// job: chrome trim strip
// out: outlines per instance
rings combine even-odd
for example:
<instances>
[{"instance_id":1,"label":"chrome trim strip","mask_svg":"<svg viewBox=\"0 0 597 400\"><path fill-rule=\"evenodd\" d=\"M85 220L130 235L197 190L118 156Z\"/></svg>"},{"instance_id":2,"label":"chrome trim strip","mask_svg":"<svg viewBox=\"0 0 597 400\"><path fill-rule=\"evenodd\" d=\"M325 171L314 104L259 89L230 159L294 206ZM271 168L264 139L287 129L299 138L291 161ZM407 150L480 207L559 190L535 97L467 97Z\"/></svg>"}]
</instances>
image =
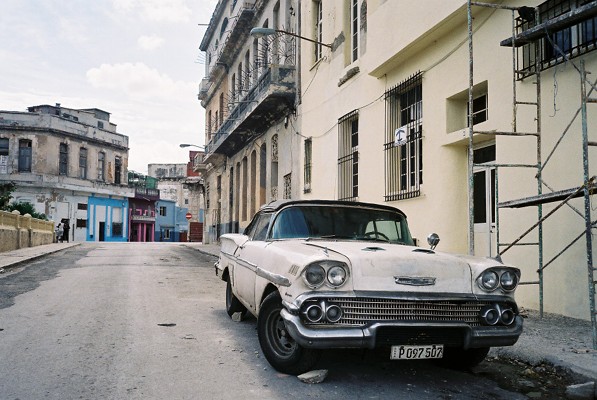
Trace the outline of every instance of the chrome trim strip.
<instances>
[{"instance_id":1,"label":"chrome trim strip","mask_svg":"<svg viewBox=\"0 0 597 400\"><path fill-rule=\"evenodd\" d=\"M289 280L285 277L281 275L275 274L257 267L256 270L256 274L261 277L270 281L275 284L282 286L289 287L291 284Z\"/></svg>"}]
</instances>

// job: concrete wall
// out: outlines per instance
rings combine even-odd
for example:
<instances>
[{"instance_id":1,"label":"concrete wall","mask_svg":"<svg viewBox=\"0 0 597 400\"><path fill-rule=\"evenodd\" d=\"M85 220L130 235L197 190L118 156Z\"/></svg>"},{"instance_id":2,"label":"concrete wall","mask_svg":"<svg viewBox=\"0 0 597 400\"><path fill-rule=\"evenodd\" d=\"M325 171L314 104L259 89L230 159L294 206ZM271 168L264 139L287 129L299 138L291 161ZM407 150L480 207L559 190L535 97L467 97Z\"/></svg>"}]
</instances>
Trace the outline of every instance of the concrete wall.
<instances>
[{"instance_id":1,"label":"concrete wall","mask_svg":"<svg viewBox=\"0 0 597 400\"><path fill-rule=\"evenodd\" d=\"M0 211L0 252L15 250L17 249L36 246L53 243L54 239L54 222L35 219L27 215L21 216L18 212L12 213Z\"/></svg>"}]
</instances>

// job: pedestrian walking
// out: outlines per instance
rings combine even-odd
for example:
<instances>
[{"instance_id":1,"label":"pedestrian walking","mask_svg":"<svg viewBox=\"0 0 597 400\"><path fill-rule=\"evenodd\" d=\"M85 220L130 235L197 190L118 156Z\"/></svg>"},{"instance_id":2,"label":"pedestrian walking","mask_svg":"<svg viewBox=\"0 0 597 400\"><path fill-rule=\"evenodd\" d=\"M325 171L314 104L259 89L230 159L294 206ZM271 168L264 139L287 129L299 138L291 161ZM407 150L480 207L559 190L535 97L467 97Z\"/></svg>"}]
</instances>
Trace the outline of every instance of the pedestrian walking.
<instances>
[{"instance_id":1,"label":"pedestrian walking","mask_svg":"<svg viewBox=\"0 0 597 400\"><path fill-rule=\"evenodd\" d=\"M63 230L63 225L61 221L56 227L55 230L55 241L58 242L62 242Z\"/></svg>"}]
</instances>

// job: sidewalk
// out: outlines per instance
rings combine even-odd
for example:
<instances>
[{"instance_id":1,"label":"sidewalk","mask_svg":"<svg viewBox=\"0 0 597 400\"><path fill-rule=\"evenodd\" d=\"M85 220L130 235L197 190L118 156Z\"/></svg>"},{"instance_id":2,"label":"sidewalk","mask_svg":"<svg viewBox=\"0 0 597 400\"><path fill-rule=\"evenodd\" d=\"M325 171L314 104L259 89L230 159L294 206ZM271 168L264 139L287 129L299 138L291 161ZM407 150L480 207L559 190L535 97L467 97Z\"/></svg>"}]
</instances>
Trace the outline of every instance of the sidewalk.
<instances>
[{"instance_id":1,"label":"sidewalk","mask_svg":"<svg viewBox=\"0 0 597 400\"><path fill-rule=\"evenodd\" d=\"M588 380L597 381L597 351L592 349L592 331L590 321L569 318L554 314L545 314L543 319L539 318L538 312L528 309L524 324L523 333L519 340L514 346L492 349L490 355L496 355L520 360L535 365L544 360L557 367L561 367L583 376ZM4 269L20 264L39 257L79 245L81 243L57 243L0 253L0 272ZM214 262L219 252L219 244L184 243L183 245L206 254L214 255Z\"/></svg>"},{"instance_id":2,"label":"sidewalk","mask_svg":"<svg viewBox=\"0 0 597 400\"><path fill-rule=\"evenodd\" d=\"M0 253L0 270L3 269L16 266L21 263L25 262L72 247L80 245L80 243L75 243L71 242L69 243L56 243L19 249Z\"/></svg>"}]
</instances>

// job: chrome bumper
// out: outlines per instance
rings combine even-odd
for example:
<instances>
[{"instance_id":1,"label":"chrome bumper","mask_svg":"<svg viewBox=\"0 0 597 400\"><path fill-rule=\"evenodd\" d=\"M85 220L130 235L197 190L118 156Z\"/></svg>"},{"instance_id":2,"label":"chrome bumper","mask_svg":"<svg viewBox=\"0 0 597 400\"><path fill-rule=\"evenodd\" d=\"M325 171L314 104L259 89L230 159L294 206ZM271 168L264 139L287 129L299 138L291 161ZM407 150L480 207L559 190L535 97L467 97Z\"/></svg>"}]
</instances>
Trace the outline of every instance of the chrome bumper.
<instances>
[{"instance_id":1,"label":"chrome bumper","mask_svg":"<svg viewBox=\"0 0 597 400\"><path fill-rule=\"evenodd\" d=\"M376 348L377 332L381 327L406 328L455 328L462 331L463 339L463 347L466 349L470 348L508 346L515 344L522 332L523 321L522 317L517 316L513 324L507 327L501 326L479 326L473 327L463 323L427 323L393 322L378 322L362 327L306 327L297 315L293 315L287 309L281 309L281 316L285 321L287 330L297 343L306 348L326 349L331 348ZM393 343L397 345L408 343Z\"/></svg>"}]
</instances>

